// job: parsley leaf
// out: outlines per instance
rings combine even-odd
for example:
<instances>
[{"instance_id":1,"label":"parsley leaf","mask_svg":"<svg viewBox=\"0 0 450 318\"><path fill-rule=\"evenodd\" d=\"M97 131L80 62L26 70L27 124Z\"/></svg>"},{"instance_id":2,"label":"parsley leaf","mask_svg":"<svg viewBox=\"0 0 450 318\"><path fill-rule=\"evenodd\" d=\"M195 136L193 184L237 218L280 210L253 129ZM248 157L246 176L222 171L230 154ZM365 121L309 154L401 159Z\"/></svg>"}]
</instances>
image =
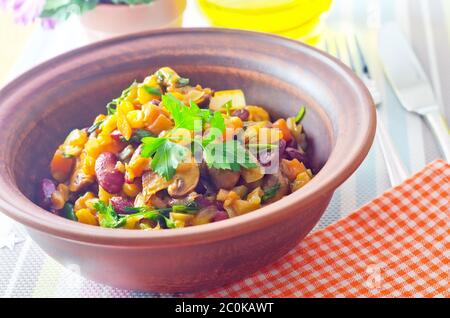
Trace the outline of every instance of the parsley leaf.
<instances>
[{"instance_id":1,"label":"parsley leaf","mask_svg":"<svg viewBox=\"0 0 450 318\"><path fill-rule=\"evenodd\" d=\"M181 145L172 142L166 139L157 150L154 155L151 163L151 167L153 171L154 171L167 180L171 180L175 173L178 166L186 157L188 150L187 148Z\"/></svg>"},{"instance_id":2,"label":"parsley leaf","mask_svg":"<svg viewBox=\"0 0 450 318\"><path fill-rule=\"evenodd\" d=\"M192 114L194 114L199 117L204 121L202 122L207 122L210 120L212 112L210 109L203 109L198 106L194 101L190 101L190 110Z\"/></svg>"},{"instance_id":3,"label":"parsley leaf","mask_svg":"<svg viewBox=\"0 0 450 318\"><path fill-rule=\"evenodd\" d=\"M141 217L144 219L148 219L159 223L162 219L167 228L176 228L175 223L169 218L165 214L169 213L171 210L170 208L156 209L151 208L146 206L140 207L129 207L125 208L126 212L130 213L136 212L133 214L129 214L124 217L125 221L130 218Z\"/></svg>"},{"instance_id":4,"label":"parsley leaf","mask_svg":"<svg viewBox=\"0 0 450 318\"><path fill-rule=\"evenodd\" d=\"M295 122L298 123L300 123L304 117L306 112L305 106L301 106L301 107L298 113L295 118Z\"/></svg>"},{"instance_id":5,"label":"parsley leaf","mask_svg":"<svg viewBox=\"0 0 450 318\"><path fill-rule=\"evenodd\" d=\"M187 148L179 144L170 141L168 137L162 137L158 138L154 137L146 137L142 139L143 144L141 152L141 157L152 157L151 165L151 169L167 180L171 180L175 173L177 167L186 157L188 150Z\"/></svg>"},{"instance_id":6,"label":"parsley leaf","mask_svg":"<svg viewBox=\"0 0 450 318\"><path fill-rule=\"evenodd\" d=\"M277 193L281 186L280 183L276 183L276 184L271 187L270 187L267 189L265 191L262 197L262 201L263 203L269 200L274 197Z\"/></svg>"},{"instance_id":7,"label":"parsley leaf","mask_svg":"<svg viewBox=\"0 0 450 318\"><path fill-rule=\"evenodd\" d=\"M223 133L224 132L226 128L223 116L222 115L220 112L215 112L210 120L211 129L212 128L218 129L218 130Z\"/></svg>"},{"instance_id":8,"label":"parsley leaf","mask_svg":"<svg viewBox=\"0 0 450 318\"><path fill-rule=\"evenodd\" d=\"M196 109L191 110L191 108L185 105L172 94L167 94L162 96L162 100L163 104L171 114L173 118L175 124L175 128L183 128L194 131L202 128L201 125L199 128L196 124L196 121L201 123L202 118L199 114Z\"/></svg>"},{"instance_id":9,"label":"parsley leaf","mask_svg":"<svg viewBox=\"0 0 450 318\"><path fill-rule=\"evenodd\" d=\"M187 106L173 95L169 93L161 97L163 104L171 114L173 118L175 124L175 128L183 128L194 131L198 132L203 128L203 124L210 121L213 127L226 129L224 124L222 115L218 112L213 113L208 109L203 109L198 106L195 102L191 101L189 106Z\"/></svg>"},{"instance_id":10,"label":"parsley leaf","mask_svg":"<svg viewBox=\"0 0 450 318\"><path fill-rule=\"evenodd\" d=\"M222 169L227 170L240 171L241 167L249 169L258 167L258 165L241 143L236 140L231 140L221 143L211 143L205 147L203 152L205 161L210 168Z\"/></svg>"},{"instance_id":11,"label":"parsley leaf","mask_svg":"<svg viewBox=\"0 0 450 318\"><path fill-rule=\"evenodd\" d=\"M159 147L165 142L167 138L155 137L145 137L141 139L141 140L143 144L141 152L141 156L146 158L151 157L155 154Z\"/></svg>"},{"instance_id":12,"label":"parsley leaf","mask_svg":"<svg viewBox=\"0 0 450 318\"><path fill-rule=\"evenodd\" d=\"M101 217L99 218L101 227L112 228L120 227L121 226L125 223L123 218L119 218L119 217L110 203L108 206L102 201L98 201L98 202L94 204L94 208L97 210Z\"/></svg>"},{"instance_id":13,"label":"parsley leaf","mask_svg":"<svg viewBox=\"0 0 450 318\"><path fill-rule=\"evenodd\" d=\"M205 147L222 135L226 128L223 116L220 112L214 112L213 116L210 119L210 129L207 135L203 138L202 143L204 147Z\"/></svg>"}]
</instances>

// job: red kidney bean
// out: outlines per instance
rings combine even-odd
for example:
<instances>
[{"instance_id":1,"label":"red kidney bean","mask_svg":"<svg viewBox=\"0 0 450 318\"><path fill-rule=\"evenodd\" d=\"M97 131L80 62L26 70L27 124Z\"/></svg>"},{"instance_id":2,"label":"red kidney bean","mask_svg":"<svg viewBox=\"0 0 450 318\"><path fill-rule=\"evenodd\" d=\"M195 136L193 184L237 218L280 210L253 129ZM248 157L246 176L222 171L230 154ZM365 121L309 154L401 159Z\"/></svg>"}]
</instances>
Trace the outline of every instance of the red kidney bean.
<instances>
[{"instance_id":1,"label":"red kidney bean","mask_svg":"<svg viewBox=\"0 0 450 318\"><path fill-rule=\"evenodd\" d=\"M225 211L217 211L213 219L213 222L216 222L228 219L229 217L228 213Z\"/></svg>"},{"instance_id":2,"label":"red kidney bean","mask_svg":"<svg viewBox=\"0 0 450 318\"><path fill-rule=\"evenodd\" d=\"M159 106L161 102L159 100L155 99L152 99L150 103L154 105Z\"/></svg>"},{"instance_id":3,"label":"red kidney bean","mask_svg":"<svg viewBox=\"0 0 450 318\"><path fill-rule=\"evenodd\" d=\"M285 151L287 145L285 140L283 139L282 138L279 142L278 147L279 151L279 155L282 156L285 152Z\"/></svg>"},{"instance_id":4,"label":"red kidney bean","mask_svg":"<svg viewBox=\"0 0 450 318\"><path fill-rule=\"evenodd\" d=\"M110 200L110 202L116 213L121 214L128 214L131 212L127 212L126 209L128 207L133 207L134 205L134 201L128 198L118 197L112 197Z\"/></svg>"},{"instance_id":5,"label":"red kidney bean","mask_svg":"<svg viewBox=\"0 0 450 318\"><path fill-rule=\"evenodd\" d=\"M41 181L39 189L39 203L42 207L46 209L50 209L52 205L51 197L54 191L55 193L56 189L56 185L52 180L45 178L41 180Z\"/></svg>"},{"instance_id":6,"label":"red kidney bean","mask_svg":"<svg viewBox=\"0 0 450 318\"><path fill-rule=\"evenodd\" d=\"M219 211L224 210L223 202L221 201L216 201L216 206Z\"/></svg>"},{"instance_id":7,"label":"red kidney bean","mask_svg":"<svg viewBox=\"0 0 450 318\"><path fill-rule=\"evenodd\" d=\"M297 149L289 147L286 148L286 153L289 159L291 160L296 159L301 162L302 162L306 165L308 165L308 158Z\"/></svg>"},{"instance_id":8,"label":"red kidney bean","mask_svg":"<svg viewBox=\"0 0 450 318\"><path fill-rule=\"evenodd\" d=\"M123 137L119 130L115 130L111 132L110 135L114 140L119 142L123 141Z\"/></svg>"},{"instance_id":9,"label":"red kidney bean","mask_svg":"<svg viewBox=\"0 0 450 318\"><path fill-rule=\"evenodd\" d=\"M97 178L99 185L109 193L116 194L120 192L125 181L124 174L116 169L115 166L117 162L117 158L116 155L110 152L106 152L101 154L97 159L95 165L95 170Z\"/></svg>"},{"instance_id":10,"label":"red kidney bean","mask_svg":"<svg viewBox=\"0 0 450 318\"><path fill-rule=\"evenodd\" d=\"M238 117L243 121L247 121L249 117L250 114L249 113L246 109L238 109L232 112L232 116Z\"/></svg>"},{"instance_id":11,"label":"red kidney bean","mask_svg":"<svg viewBox=\"0 0 450 318\"><path fill-rule=\"evenodd\" d=\"M296 149L298 148L298 143L296 139L295 138L291 138L286 144L286 147L288 147Z\"/></svg>"},{"instance_id":12,"label":"red kidney bean","mask_svg":"<svg viewBox=\"0 0 450 318\"><path fill-rule=\"evenodd\" d=\"M201 207L206 207L214 205L214 202L210 200L209 200L202 195L199 195L194 199L197 204Z\"/></svg>"},{"instance_id":13,"label":"red kidney bean","mask_svg":"<svg viewBox=\"0 0 450 318\"><path fill-rule=\"evenodd\" d=\"M200 108L208 108L210 103L211 98L211 94L206 94L202 99L201 101L197 103Z\"/></svg>"}]
</instances>

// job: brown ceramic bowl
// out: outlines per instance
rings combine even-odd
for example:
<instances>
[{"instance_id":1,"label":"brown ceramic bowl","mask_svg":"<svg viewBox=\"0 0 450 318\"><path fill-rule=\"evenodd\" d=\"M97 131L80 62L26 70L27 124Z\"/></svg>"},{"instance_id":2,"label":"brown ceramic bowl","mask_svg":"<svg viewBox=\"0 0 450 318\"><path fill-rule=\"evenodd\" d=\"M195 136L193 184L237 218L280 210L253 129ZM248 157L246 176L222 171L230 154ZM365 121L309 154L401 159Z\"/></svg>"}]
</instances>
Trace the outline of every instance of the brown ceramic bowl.
<instances>
[{"instance_id":1,"label":"brown ceramic bowl","mask_svg":"<svg viewBox=\"0 0 450 318\"><path fill-rule=\"evenodd\" d=\"M1 211L26 226L32 238L51 256L63 264L78 264L83 275L96 281L118 287L161 292L187 292L216 287L242 278L269 264L285 254L310 232L326 208L336 188L352 174L364 159L372 143L375 130L374 106L364 85L342 64L319 51L297 42L266 34L218 29L175 29L132 35L94 44L57 57L37 67L18 78L0 91L0 203ZM37 181L49 174L48 165L54 150L72 128L89 126L96 114L105 111L105 104L117 95L135 79L141 79L158 68L168 65L193 82L216 89L242 88L250 104L261 105L269 109L274 117L294 115L303 103L308 106L304 125L311 142L313 166L320 171L307 186L279 201L252 213L225 221L187 228L152 232L100 228L71 221L47 212L33 202Z\"/></svg>"}]
</instances>

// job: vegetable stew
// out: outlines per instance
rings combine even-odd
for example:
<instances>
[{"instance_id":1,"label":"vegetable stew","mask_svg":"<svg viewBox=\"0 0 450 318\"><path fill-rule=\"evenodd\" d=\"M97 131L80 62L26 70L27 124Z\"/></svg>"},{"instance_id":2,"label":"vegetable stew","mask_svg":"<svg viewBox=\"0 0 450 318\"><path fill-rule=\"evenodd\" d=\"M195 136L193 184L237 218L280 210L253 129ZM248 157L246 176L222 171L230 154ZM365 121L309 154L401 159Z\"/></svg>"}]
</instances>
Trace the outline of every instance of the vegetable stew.
<instances>
[{"instance_id":1,"label":"vegetable stew","mask_svg":"<svg viewBox=\"0 0 450 318\"><path fill-rule=\"evenodd\" d=\"M301 106L293 117L273 120L263 107L247 105L244 93L240 89L216 91L197 85L190 85L189 79L181 77L169 67L163 67L140 82L134 82L115 99L106 105L106 112L97 116L90 127L71 131L63 142L56 150L50 163L51 179L46 178L41 181L39 189L39 202L42 207L53 213L74 221L101 227L152 230L178 228L216 222L251 212L276 201L306 185L314 177L309 167L307 151L307 139L301 123L307 115L305 107Z\"/></svg>"}]
</instances>

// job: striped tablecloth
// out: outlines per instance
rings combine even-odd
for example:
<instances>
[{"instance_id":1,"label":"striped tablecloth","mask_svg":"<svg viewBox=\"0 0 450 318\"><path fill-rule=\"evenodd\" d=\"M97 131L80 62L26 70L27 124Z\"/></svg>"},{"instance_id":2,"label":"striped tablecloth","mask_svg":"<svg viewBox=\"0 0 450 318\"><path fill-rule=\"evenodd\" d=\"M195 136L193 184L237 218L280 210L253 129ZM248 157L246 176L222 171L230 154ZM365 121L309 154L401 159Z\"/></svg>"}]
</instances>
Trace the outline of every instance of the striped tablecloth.
<instances>
[{"instance_id":1,"label":"striped tablecloth","mask_svg":"<svg viewBox=\"0 0 450 318\"><path fill-rule=\"evenodd\" d=\"M390 87L385 80L377 58L376 40L379 27L386 22L395 21L402 27L423 64L431 80L443 111L450 119L450 91L446 86L450 81L450 61L448 57L450 50L450 1L442 0L429 1L425 0L335 0L333 7L327 19L324 33L356 32L362 40L374 76L378 81L383 98L382 115L403 160L412 172L416 172L433 160L439 157L438 148L429 130L420 118L405 111L399 104ZM4 245L0 250L0 297L144 297L161 295L129 290L122 290L99 284L85 279L78 275L76 266L63 267L44 253L27 235L23 228L0 213L0 246ZM322 228L338 220L369 201L390 187L387 174L379 148L375 143L366 159L356 173L336 191L331 203L315 229ZM75 21L62 26L55 31L36 30L10 78L55 55L87 43L87 39L81 32L77 32L77 25ZM189 0L184 22L185 26L206 26L207 22L200 14L193 0Z\"/></svg>"}]
</instances>

